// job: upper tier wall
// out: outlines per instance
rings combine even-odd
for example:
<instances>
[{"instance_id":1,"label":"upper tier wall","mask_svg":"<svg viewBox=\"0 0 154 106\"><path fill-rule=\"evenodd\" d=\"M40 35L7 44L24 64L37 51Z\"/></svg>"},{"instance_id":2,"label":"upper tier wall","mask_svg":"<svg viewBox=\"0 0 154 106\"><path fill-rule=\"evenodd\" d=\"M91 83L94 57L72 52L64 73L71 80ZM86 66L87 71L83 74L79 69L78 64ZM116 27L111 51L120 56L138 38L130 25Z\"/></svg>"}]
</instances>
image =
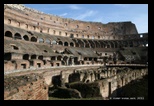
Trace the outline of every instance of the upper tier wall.
<instances>
[{"instance_id":1,"label":"upper tier wall","mask_svg":"<svg viewBox=\"0 0 154 106\"><path fill-rule=\"evenodd\" d=\"M80 36L81 36L82 39L82 35L97 36L95 37L102 36L115 36L131 34L136 34L138 33L136 28L135 24L134 24L130 22L117 22L105 24L103 24L99 22L88 22L70 19L64 18L57 16L45 14L36 10L31 9L21 5L13 4L14 5L9 4L11 5L4 5L4 22L5 24L9 24L10 20L11 21L15 23L11 24L12 26L19 27L23 29L26 29L27 26L32 27L27 30L29 30L39 32L53 34L55 29L56 30L58 30L55 32L60 33L60 31L62 31L66 33L75 33Z\"/></svg>"}]
</instances>

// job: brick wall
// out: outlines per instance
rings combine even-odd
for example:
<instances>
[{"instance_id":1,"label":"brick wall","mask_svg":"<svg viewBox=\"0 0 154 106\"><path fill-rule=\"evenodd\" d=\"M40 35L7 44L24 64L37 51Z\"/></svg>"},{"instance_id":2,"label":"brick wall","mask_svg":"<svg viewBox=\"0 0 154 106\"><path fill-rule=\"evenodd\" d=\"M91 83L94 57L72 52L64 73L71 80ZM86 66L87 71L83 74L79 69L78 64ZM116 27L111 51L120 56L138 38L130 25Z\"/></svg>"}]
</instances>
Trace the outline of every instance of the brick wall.
<instances>
[{"instance_id":1,"label":"brick wall","mask_svg":"<svg viewBox=\"0 0 154 106\"><path fill-rule=\"evenodd\" d=\"M38 74L31 74L23 76L19 76L7 77L5 75L4 82L4 100L48 100L48 86L46 85L42 76Z\"/></svg>"}]
</instances>

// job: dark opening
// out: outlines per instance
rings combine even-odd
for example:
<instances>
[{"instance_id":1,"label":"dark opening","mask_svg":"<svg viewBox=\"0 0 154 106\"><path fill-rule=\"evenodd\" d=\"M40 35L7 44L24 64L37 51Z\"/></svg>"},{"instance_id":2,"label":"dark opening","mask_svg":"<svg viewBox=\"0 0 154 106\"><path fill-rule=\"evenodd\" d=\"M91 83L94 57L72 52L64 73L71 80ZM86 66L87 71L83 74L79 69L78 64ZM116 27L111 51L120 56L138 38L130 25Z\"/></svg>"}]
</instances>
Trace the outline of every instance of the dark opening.
<instances>
[{"instance_id":1,"label":"dark opening","mask_svg":"<svg viewBox=\"0 0 154 106\"><path fill-rule=\"evenodd\" d=\"M21 64L22 68L25 69L26 69L26 64Z\"/></svg>"},{"instance_id":2,"label":"dark opening","mask_svg":"<svg viewBox=\"0 0 154 106\"><path fill-rule=\"evenodd\" d=\"M58 63L55 64L58 66L60 66L60 64Z\"/></svg>"},{"instance_id":3,"label":"dark opening","mask_svg":"<svg viewBox=\"0 0 154 106\"><path fill-rule=\"evenodd\" d=\"M64 46L68 46L68 43L66 42L65 41Z\"/></svg>"},{"instance_id":4,"label":"dark opening","mask_svg":"<svg viewBox=\"0 0 154 106\"><path fill-rule=\"evenodd\" d=\"M87 60L87 57L85 57L84 60Z\"/></svg>"},{"instance_id":5,"label":"dark opening","mask_svg":"<svg viewBox=\"0 0 154 106\"><path fill-rule=\"evenodd\" d=\"M51 66L54 66L53 62L52 64L51 62Z\"/></svg>"},{"instance_id":6,"label":"dark opening","mask_svg":"<svg viewBox=\"0 0 154 106\"><path fill-rule=\"evenodd\" d=\"M73 48L74 45L71 41L70 46L72 46Z\"/></svg>"},{"instance_id":7,"label":"dark opening","mask_svg":"<svg viewBox=\"0 0 154 106\"><path fill-rule=\"evenodd\" d=\"M34 66L34 62L32 61L30 61L30 66Z\"/></svg>"},{"instance_id":8,"label":"dark opening","mask_svg":"<svg viewBox=\"0 0 154 106\"><path fill-rule=\"evenodd\" d=\"M43 51L47 53L47 50L45 50Z\"/></svg>"},{"instance_id":9,"label":"dark opening","mask_svg":"<svg viewBox=\"0 0 154 106\"><path fill-rule=\"evenodd\" d=\"M37 42L37 39L34 37L32 37L31 40L33 42Z\"/></svg>"},{"instance_id":10,"label":"dark opening","mask_svg":"<svg viewBox=\"0 0 154 106\"><path fill-rule=\"evenodd\" d=\"M91 59L93 58L89 58L89 61L93 60Z\"/></svg>"},{"instance_id":11,"label":"dark opening","mask_svg":"<svg viewBox=\"0 0 154 106\"><path fill-rule=\"evenodd\" d=\"M74 35L72 34L70 34L70 38L74 38Z\"/></svg>"},{"instance_id":12,"label":"dark opening","mask_svg":"<svg viewBox=\"0 0 154 106\"><path fill-rule=\"evenodd\" d=\"M36 55L32 55L31 58L32 59L36 59Z\"/></svg>"},{"instance_id":13,"label":"dark opening","mask_svg":"<svg viewBox=\"0 0 154 106\"><path fill-rule=\"evenodd\" d=\"M29 41L29 39L27 35L25 35L23 36L24 40Z\"/></svg>"},{"instance_id":14,"label":"dark opening","mask_svg":"<svg viewBox=\"0 0 154 106\"><path fill-rule=\"evenodd\" d=\"M63 42L61 41L59 41L59 45L63 45Z\"/></svg>"},{"instance_id":15,"label":"dark opening","mask_svg":"<svg viewBox=\"0 0 154 106\"><path fill-rule=\"evenodd\" d=\"M41 67L41 63L37 63L37 66L38 68Z\"/></svg>"},{"instance_id":16,"label":"dark opening","mask_svg":"<svg viewBox=\"0 0 154 106\"><path fill-rule=\"evenodd\" d=\"M17 32L14 36L15 39L22 39L20 34L18 33Z\"/></svg>"},{"instance_id":17,"label":"dark opening","mask_svg":"<svg viewBox=\"0 0 154 106\"><path fill-rule=\"evenodd\" d=\"M43 56L39 56L38 59L43 60Z\"/></svg>"},{"instance_id":18,"label":"dark opening","mask_svg":"<svg viewBox=\"0 0 154 106\"><path fill-rule=\"evenodd\" d=\"M12 49L17 50L19 49L17 46L11 45L12 47Z\"/></svg>"},{"instance_id":19,"label":"dark opening","mask_svg":"<svg viewBox=\"0 0 154 106\"><path fill-rule=\"evenodd\" d=\"M108 94L110 98L111 95L111 82L109 82L108 85L109 89L108 90Z\"/></svg>"},{"instance_id":20,"label":"dark opening","mask_svg":"<svg viewBox=\"0 0 154 106\"><path fill-rule=\"evenodd\" d=\"M61 61L61 58L63 57L59 56L58 55L57 60Z\"/></svg>"},{"instance_id":21,"label":"dark opening","mask_svg":"<svg viewBox=\"0 0 154 106\"><path fill-rule=\"evenodd\" d=\"M55 56L50 58L52 59L50 60L55 60Z\"/></svg>"},{"instance_id":22,"label":"dark opening","mask_svg":"<svg viewBox=\"0 0 154 106\"><path fill-rule=\"evenodd\" d=\"M12 37L12 33L10 31L6 31L5 34L6 37Z\"/></svg>"},{"instance_id":23,"label":"dark opening","mask_svg":"<svg viewBox=\"0 0 154 106\"><path fill-rule=\"evenodd\" d=\"M11 53L5 53L4 56L4 60L11 60Z\"/></svg>"},{"instance_id":24,"label":"dark opening","mask_svg":"<svg viewBox=\"0 0 154 106\"><path fill-rule=\"evenodd\" d=\"M62 65L65 65L65 63L66 62L62 61Z\"/></svg>"},{"instance_id":25,"label":"dark opening","mask_svg":"<svg viewBox=\"0 0 154 106\"><path fill-rule=\"evenodd\" d=\"M30 55L27 54L23 55L23 59L26 60L30 59L29 58L29 56Z\"/></svg>"},{"instance_id":26,"label":"dark opening","mask_svg":"<svg viewBox=\"0 0 154 106\"><path fill-rule=\"evenodd\" d=\"M97 58L94 58L94 61L97 61Z\"/></svg>"},{"instance_id":27,"label":"dark opening","mask_svg":"<svg viewBox=\"0 0 154 106\"><path fill-rule=\"evenodd\" d=\"M43 60L44 65L47 63L46 60Z\"/></svg>"}]
</instances>

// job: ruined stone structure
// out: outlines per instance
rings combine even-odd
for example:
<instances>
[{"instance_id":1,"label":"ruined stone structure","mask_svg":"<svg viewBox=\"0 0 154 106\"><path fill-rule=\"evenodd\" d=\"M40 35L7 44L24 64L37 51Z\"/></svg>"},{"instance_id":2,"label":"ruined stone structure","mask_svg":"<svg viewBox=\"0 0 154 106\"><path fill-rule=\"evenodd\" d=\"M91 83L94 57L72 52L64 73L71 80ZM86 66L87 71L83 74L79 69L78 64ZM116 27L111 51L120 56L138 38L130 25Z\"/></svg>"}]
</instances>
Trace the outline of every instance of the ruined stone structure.
<instances>
[{"instance_id":1,"label":"ruined stone structure","mask_svg":"<svg viewBox=\"0 0 154 106\"><path fill-rule=\"evenodd\" d=\"M141 76L147 74L148 52L148 33L138 33L135 24L128 22L112 22L105 24L98 22L87 22L83 21L64 18L57 16L40 12L36 10L31 9L19 4L5 4L4 7L4 74L6 75L21 72L19 73L29 72L42 73L46 84L51 85L55 76L62 76L58 78L60 78L66 82L72 82L76 81L91 82L102 79L108 83L113 87L109 94L108 91L109 87L101 88L107 90L101 90L102 97L108 97L110 93L118 87L124 86L128 82L137 78L137 73ZM124 72L120 71L124 74L117 74L117 65L121 65L120 67L130 66L139 67L144 67L141 69L134 69L130 72L128 71ZM107 69L102 69L98 67L107 66ZM20 99L15 97L8 97L14 99ZM110 67L110 65L115 65L116 67ZM32 99L38 99L37 97ZM110 83L113 82L113 85ZM105 86L109 86L108 84ZM82 69L85 68L86 70Z\"/></svg>"},{"instance_id":2,"label":"ruined stone structure","mask_svg":"<svg viewBox=\"0 0 154 106\"><path fill-rule=\"evenodd\" d=\"M36 74L31 74L29 75L21 76L17 76L5 77L4 80L4 99L7 100L47 100L48 98L48 86L45 82L43 76Z\"/></svg>"}]
</instances>

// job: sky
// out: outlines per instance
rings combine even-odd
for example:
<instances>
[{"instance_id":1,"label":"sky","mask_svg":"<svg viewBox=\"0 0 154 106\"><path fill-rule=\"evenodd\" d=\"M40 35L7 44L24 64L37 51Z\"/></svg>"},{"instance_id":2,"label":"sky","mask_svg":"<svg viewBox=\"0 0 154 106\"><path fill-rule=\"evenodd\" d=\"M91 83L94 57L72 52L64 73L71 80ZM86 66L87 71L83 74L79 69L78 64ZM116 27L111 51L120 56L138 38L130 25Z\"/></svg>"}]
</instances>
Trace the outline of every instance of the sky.
<instances>
[{"instance_id":1,"label":"sky","mask_svg":"<svg viewBox=\"0 0 154 106\"><path fill-rule=\"evenodd\" d=\"M144 33L148 32L148 4L22 4L25 6L42 12L47 14L51 14L63 17L64 18L69 18L77 20L87 21L94 22L100 22L104 24L106 24L109 22L121 22L130 21L135 24L137 29L138 33Z\"/></svg>"}]
</instances>

